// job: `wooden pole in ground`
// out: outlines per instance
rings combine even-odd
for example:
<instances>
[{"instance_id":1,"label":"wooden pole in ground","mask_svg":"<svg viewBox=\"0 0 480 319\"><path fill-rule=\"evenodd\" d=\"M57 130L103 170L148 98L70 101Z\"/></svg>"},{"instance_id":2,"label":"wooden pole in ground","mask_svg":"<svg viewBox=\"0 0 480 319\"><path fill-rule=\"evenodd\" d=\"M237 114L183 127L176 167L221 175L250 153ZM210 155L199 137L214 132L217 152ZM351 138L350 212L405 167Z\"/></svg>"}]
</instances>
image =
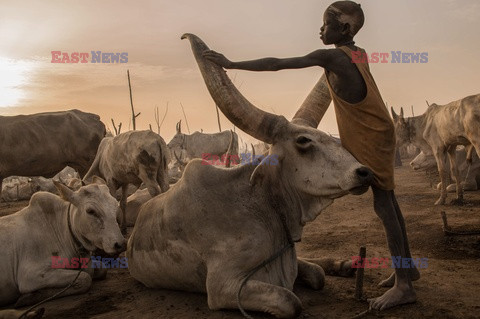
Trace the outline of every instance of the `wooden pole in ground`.
<instances>
[{"instance_id":1,"label":"wooden pole in ground","mask_svg":"<svg viewBox=\"0 0 480 319\"><path fill-rule=\"evenodd\" d=\"M217 120L219 128L219 132L223 131L221 130L221 126L219 114L219 110L217 104L216 106Z\"/></svg>"},{"instance_id":2,"label":"wooden pole in ground","mask_svg":"<svg viewBox=\"0 0 480 319\"><path fill-rule=\"evenodd\" d=\"M158 132L159 135L160 133L160 131L164 121L167 115L168 111L168 103L170 102L167 102L166 107L166 109L163 117L159 125L157 122ZM157 109L157 114L158 112L158 107Z\"/></svg>"},{"instance_id":3,"label":"wooden pole in ground","mask_svg":"<svg viewBox=\"0 0 480 319\"><path fill-rule=\"evenodd\" d=\"M129 89L130 98L132 117L132 122L133 130L136 130L136 118L140 115L140 111L138 114L135 114L133 103L132 93L131 86L129 71L130 70L127 70L127 74Z\"/></svg>"},{"instance_id":4,"label":"wooden pole in ground","mask_svg":"<svg viewBox=\"0 0 480 319\"><path fill-rule=\"evenodd\" d=\"M180 103L182 110L185 120L187 127L188 132L190 135L190 132L187 118L185 113L184 108L181 102Z\"/></svg>"},{"instance_id":5,"label":"wooden pole in ground","mask_svg":"<svg viewBox=\"0 0 480 319\"><path fill-rule=\"evenodd\" d=\"M359 255L361 259L360 262L361 262L363 266L362 267L357 269L356 276L355 297L358 300L362 300L363 294L363 287L364 269L364 265L365 265L364 261L366 257L366 246L361 246L360 249Z\"/></svg>"}]
</instances>

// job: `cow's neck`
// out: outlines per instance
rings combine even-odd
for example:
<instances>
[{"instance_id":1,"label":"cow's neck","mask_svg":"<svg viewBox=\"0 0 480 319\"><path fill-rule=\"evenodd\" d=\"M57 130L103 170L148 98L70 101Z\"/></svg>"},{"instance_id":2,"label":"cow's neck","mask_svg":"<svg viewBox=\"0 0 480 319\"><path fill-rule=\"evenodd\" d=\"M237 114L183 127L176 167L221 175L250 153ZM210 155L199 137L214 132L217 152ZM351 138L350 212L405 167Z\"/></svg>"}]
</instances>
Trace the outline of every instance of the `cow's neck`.
<instances>
[{"instance_id":1,"label":"cow's neck","mask_svg":"<svg viewBox=\"0 0 480 319\"><path fill-rule=\"evenodd\" d=\"M77 208L73 208L73 205L70 203L68 207L67 216L67 223L68 229L70 233L75 251L75 255L82 256L88 255L88 251L84 248L84 246L82 243L79 239L79 234L73 229L72 224L72 210Z\"/></svg>"},{"instance_id":2,"label":"cow's neck","mask_svg":"<svg viewBox=\"0 0 480 319\"><path fill-rule=\"evenodd\" d=\"M41 206L44 213L42 214L45 218L49 228L47 231L52 240L57 243L59 250L53 249L51 253L57 253L59 257L66 258L78 257L79 251L75 242L69 229L68 214L68 208L69 204L52 194L59 201L49 201L40 199L39 205Z\"/></svg>"},{"instance_id":3,"label":"cow's neck","mask_svg":"<svg viewBox=\"0 0 480 319\"><path fill-rule=\"evenodd\" d=\"M294 241L300 241L303 230L303 226L301 223L301 216L305 209L305 208L302 202L302 196L285 180L280 176L268 176L262 186L268 202L267 206L271 208L271 213L278 217L280 221L285 220L285 223L288 230L285 235L288 242L289 237Z\"/></svg>"}]
</instances>

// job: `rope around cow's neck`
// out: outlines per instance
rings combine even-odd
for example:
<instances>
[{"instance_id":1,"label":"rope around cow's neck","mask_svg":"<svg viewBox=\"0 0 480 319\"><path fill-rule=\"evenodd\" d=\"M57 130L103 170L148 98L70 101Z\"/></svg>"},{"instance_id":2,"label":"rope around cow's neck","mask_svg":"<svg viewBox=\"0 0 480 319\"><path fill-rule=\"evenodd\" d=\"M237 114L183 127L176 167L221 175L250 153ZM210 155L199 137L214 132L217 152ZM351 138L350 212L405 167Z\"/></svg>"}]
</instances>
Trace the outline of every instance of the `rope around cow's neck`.
<instances>
[{"instance_id":1,"label":"rope around cow's neck","mask_svg":"<svg viewBox=\"0 0 480 319\"><path fill-rule=\"evenodd\" d=\"M245 318L252 319L254 318L248 315L244 309L241 304L240 297L241 292L248 279L260 269L262 268L279 257L289 249L294 247L294 242L291 235L290 231L287 225L286 216L285 211L281 210L282 214L281 215L281 219L284 230L287 236L288 244L278 251L273 255L262 263L251 270L243 280L240 285L237 295L237 300L238 308ZM277 201L274 201L276 207Z\"/></svg>"},{"instance_id":2,"label":"rope around cow's neck","mask_svg":"<svg viewBox=\"0 0 480 319\"><path fill-rule=\"evenodd\" d=\"M89 253L88 252L84 247L82 244L75 235L72 228L71 221L71 208L72 204L70 203L68 207L67 218L67 223L70 234L72 236L74 244L75 252L80 256L78 257L84 256Z\"/></svg>"}]
</instances>

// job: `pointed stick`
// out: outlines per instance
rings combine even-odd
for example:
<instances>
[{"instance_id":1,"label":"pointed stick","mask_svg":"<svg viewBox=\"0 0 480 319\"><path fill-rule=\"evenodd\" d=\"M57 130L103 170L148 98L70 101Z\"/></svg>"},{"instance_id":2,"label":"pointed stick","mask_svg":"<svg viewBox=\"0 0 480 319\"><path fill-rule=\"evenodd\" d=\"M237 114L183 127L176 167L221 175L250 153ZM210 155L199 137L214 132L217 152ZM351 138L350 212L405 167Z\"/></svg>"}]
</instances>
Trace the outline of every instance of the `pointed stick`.
<instances>
[{"instance_id":1,"label":"pointed stick","mask_svg":"<svg viewBox=\"0 0 480 319\"><path fill-rule=\"evenodd\" d=\"M190 131L187 118L185 113L184 108L181 102L180 103L182 110L185 120L187 127L188 132L190 135Z\"/></svg>"},{"instance_id":2,"label":"pointed stick","mask_svg":"<svg viewBox=\"0 0 480 319\"><path fill-rule=\"evenodd\" d=\"M364 267L362 267L357 269L356 277L355 296L356 300L361 300L363 296L363 285L364 271ZM367 247L364 246L360 247L359 257L360 255L362 263L364 265L363 261L365 260L366 254L366 248Z\"/></svg>"},{"instance_id":3,"label":"pointed stick","mask_svg":"<svg viewBox=\"0 0 480 319\"><path fill-rule=\"evenodd\" d=\"M136 118L142 113L140 112L137 114L135 114L133 103L132 93L131 86L129 71L130 70L127 70L127 74L129 89L130 99L132 115L132 120L133 130L136 130Z\"/></svg>"},{"instance_id":4,"label":"pointed stick","mask_svg":"<svg viewBox=\"0 0 480 319\"><path fill-rule=\"evenodd\" d=\"M164 115L161 122L160 123L158 129L158 134L160 134L160 130L167 115L168 111L168 106L169 102L167 100L166 109Z\"/></svg>"},{"instance_id":5,"label":"pointed stick","mask_svg":"<svg viewBox=\"0 0 480 319\"><path fill-rule=\"evenodd\" d=\"M218 106L216 105L217 120L219 128L219 132L222 132L221 127L219 112Z\"/></svg>"}]
</instances>

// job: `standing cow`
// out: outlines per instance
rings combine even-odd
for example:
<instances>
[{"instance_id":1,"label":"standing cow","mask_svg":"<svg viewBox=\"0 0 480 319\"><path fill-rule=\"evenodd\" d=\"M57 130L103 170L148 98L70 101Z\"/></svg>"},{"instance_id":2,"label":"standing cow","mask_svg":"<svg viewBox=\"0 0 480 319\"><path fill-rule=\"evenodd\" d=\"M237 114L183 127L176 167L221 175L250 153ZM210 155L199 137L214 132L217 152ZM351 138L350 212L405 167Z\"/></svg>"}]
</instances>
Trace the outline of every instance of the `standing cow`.
<instances>
[{"instance_id":1,"label":"standing cow","mask_svg":"<svg viewBox=\"0 0 480 319\"><path fill-rule=\"evenodd\" d=\"M87 113L77 110L40 113L29 115L7 116L0 116L0 186L3 178L14 175L23 176L37 176L52 177L68 165L77 170L82 176L87 172L95 157L99 144L106 132L105 127L98 115Z\"/></svg>"},{"instance_id":2,"label":"standing cow","mask_svg":"<svg viewBox=\"0 0 480 319\"><path fill-rule=\"evenodd\" d=\"M2 254L0 261L0 307L17 301L17 306L35 303L53 295L72 283L79 271L53 267L53 258L58 257L69 260L88 257L88 252L100 249L110 254L117 254L125 250L125 242L116 220L116 215L119 208L118 203L110 194L108 188L100 178L94 178L94 183L83 187L75 192L60 183L55 182L62 197L46 192L40 192L33 195L28 206L17 213L0 218L0 250ZM84 293L90 288L94 269L87 268L78 277L74 285L64 292L61 296Z\"/></svg>"},{"instance_id":3,"label":"standing cow","mask_svg":"<svg viewBox=\"0 0 480 319\"><path fill-rule=\"evenodd\" d=\"M122 231L126 232L126 204L128 184L132 184L139 187L143 181L151 196L153 197L169 189L168 176L168 164L170 160L169 152L165 142L161 136L149 130L143 131L131 131L120 134L114 137L105 137L100 144L96 157L90 169L84 177L84 181L88 182L91 177L95 175L99 176L105 179L112 195L114 197L116 192L121 186L122 192L120 201L121 211L121 223Z\"/></svg>"},{"instance_id":4,"label":"standing cow","mask_svg":"<svg viewBox=\"0 0 480 319\"><path fill-rule=\"evenodd\" d=\"M175 152L178 154L184 153L186 158L192 159L195 158L203 158L204 153L220 157L225 154L231 145L231 155L238 156L238 136L236 133L229 131L223 131L219 133L213 133L211 134L196 132L190 135L181 132L181 120L177 124L177 133L168 144L168 148L170 149L171 153ZM233 143L231 143L231 134L233 134Z\"/></svg>"},{"instance_id":5,"label":"standing cow","mask_svg":"<svg viewBox=\"0 0 480 319\"><path fill-rule=\"evenodd\" d=\"M203 59L201 55L207 46L195 35L184 35L191 41L195 56L213 98L223 113L240 129L260 140L272 144L270 155L265 157L259 165L242 165L227 169L202 164L202 160L194 159L188 164L181 179L168 192L143 204L128 244L127 253L130 274L148 287L203 292L208 294L208 304L211 309L237 308L237 296L245 309L270 313L281 318L292 318L301 311L301 301L292 291L294 281L298 278L317 290L323 287L324 273L320 266L297 258L293 242L300 241L304 225L313 219L335 199L349 193L364 193L373 179L372 171L360 164L332 138L313 127L317 122L307 126L305 119L297 117L290 123L283 117L264 112L251 104L238 92L221 68ZM305 110L325 101L304 104ZM271 261L262 267L262 263L272 257Z\"/></svg>"},{"instance_id":6,"label":"standing cow","mask_svg":"<svg viewBox=\"0 0 480 319\"><path fill-rule=\"evenodd\" d=\"M448 174L446 165L447 153L450 164L451 173L455 178L457 193L457 197L456 201L461 202L463 199L463 191L456 161L456 149L457 145L472 145L478 154L480 154L480 94L466 97L462 99L443 105L431 104L425 113L419 116L408 118L406 121L403 116L403 108L399 116L392 111L398 143L411 143L420 148L423 153L428 155L433 153L436 160L442 186L440 196L434 205L441 205L445 204L447 193L447 186ZM472 150L467 157L471 163L471 156Z\"/></svg>"}]
</instances>

